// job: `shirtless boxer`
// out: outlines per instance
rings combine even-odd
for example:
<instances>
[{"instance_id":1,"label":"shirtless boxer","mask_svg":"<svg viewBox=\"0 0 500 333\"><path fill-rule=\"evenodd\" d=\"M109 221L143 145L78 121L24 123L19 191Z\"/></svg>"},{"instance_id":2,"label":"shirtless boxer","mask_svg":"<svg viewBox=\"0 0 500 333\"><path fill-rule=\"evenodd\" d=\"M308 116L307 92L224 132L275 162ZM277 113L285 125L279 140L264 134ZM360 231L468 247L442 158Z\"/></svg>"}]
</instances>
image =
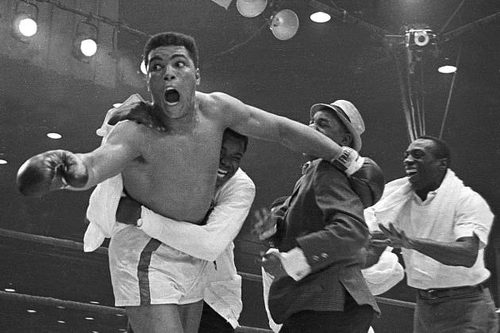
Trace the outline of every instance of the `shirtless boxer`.
<instances>
[{"instance_id":1,"label":"shirtless boxer","mask_svg":"<svg viewBox=\"0 0 500 333\"><path fill-rule=\"evenodd\" d=\"M209 207L214 191L223 131L228 127L247 136L279 143L294 150L333 161L344 153L344 149L320 133L302 124L243 103L237 99L223 93L203 93L195 90L200 81L197 49L193 38L179 33L164 33L153 36L145 45L144 58L148 69L147 82L153 103L137 103L129 108L146 109L167 131L157 131L130 121L119 122L109 134L106 140L101 146L89 153L77 154L63 150L49 151L32 157L20 167L17 177L18 188L23 195L40 196L50 191L63 189L85 190L117 174L122 173L124 187L130 196L155 212L173 219L197 223L202 221ZM182 305L151 300L149 304L138 304L126 306L127 313L136 332L192 332L194 328L182 326L190 321L190 315L199 316L201 298ZM120 234L125 240L134 238Z\"/></svg>"}]
</instances>

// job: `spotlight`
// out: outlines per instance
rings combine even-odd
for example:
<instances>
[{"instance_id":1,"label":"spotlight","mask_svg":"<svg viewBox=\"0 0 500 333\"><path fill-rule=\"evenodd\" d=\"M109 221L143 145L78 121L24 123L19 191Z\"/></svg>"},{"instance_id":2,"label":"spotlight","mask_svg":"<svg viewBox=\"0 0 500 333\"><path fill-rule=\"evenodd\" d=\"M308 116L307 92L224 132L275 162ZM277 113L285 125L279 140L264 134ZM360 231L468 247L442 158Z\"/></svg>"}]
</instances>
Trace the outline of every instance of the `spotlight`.
<instances>
[{"instance_id":1,"label":"spotlight","mask_svg":"<svg viewBox=\"0 0 500 333\"><path fill-rule=\"evenodd\" d=\"M47 137L51 139L57 140L62 138L62 135L58 133L54 132L50 132L46 134Z\"/></svg>"},{"instance_id":2,"label":"spotlight","mask_svg":"<svg viewBox=\"0 0 500 333\"><path fill-rule=\"evenodd\" d=\"M332 17L328 14L324 12L316 12L310 15L311 22L312 21L318 23L324 23L328 22L331 18Z\"/></svg>"},{"instance_id":3,"label":"spotlight","mask_svg":"<svg viewBox=\"0 0 500 333\"><path fill-rule=\"evenodd\" d=\"M84 56L90 57L94 55L96 53L97 49L97 44L95 41L95 40L88 38L90 39L85 39L80 42L80 50Z\"/></svg>"},{"instance_id":4,"label":"spotlight","mask_svg":"<svg viewBox=\"0 0 500 333\"><path fill-rule=\"evenodd\" d=\"M37 32L38 8L36 5L29 3L25 1L21 1L16 4L15 16L13 22L13 31L15 36L22 41L28 41L29 38L34 36Z\"/></svg>"},{"instance_id":5,"label":"spotlight","mask_svg":"<svg viewBox=\"0 0 500 333\"><path fill-rule=\"evenodd\" d=\"M446 74L451 74L456 72L457 71L457 67L451 62L449 58L444 58L439 65L438 70L439 73Z\"/></svg>"},{"instance_id":6,"label":"spotlight","mask_svg":"<svg viewBox=\"0 0 500 333\"><path fill-rule=\"evenodd\" d=\"M97 44L98 30L97 26L87 21L82 21L78 23L76 29L74 42L73 49L73 53L75 57L81 61L85 62L89 62L91 57L95 55L97 51L98 46Z\"/></svg>"},{"instance_id":7,"label":"spotlight","mask_svg":"<svg viewBox=\"0 0 500 333\"><path fill-rule=\"evenodd\" d=\"M238 11L241 15L245 17L252 18L257 16L261 14L265 9L267 5L267 0L237 0L236 5Z\"/></svg>"},{"instance_id":8,"label":"spotlight","mask_svg":"<svg viewBox=\"0 0 500 333\"><path fill-rule=\"evenodd\" d=\"M272 16L271 21L270 28L273 34L277 39L282 40L287 40L292 38L297 33L299 26L299 21L298 17L296 13L289 9L283 9Z\"/></svg>"}]
</instances>

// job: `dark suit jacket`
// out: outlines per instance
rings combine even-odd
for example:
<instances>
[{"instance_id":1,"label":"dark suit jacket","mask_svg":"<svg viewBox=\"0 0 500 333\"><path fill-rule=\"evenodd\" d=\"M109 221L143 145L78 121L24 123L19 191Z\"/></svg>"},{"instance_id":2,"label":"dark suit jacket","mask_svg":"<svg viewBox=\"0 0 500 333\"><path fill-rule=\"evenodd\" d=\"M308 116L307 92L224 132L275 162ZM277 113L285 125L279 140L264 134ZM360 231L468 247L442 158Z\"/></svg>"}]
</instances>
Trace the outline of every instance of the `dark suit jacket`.
<instances>
[{"instance_id":1,"label":"dark suit jacket","mask_svg":"<svg viewBox=\"0 0 500 333\"><path fill-rule=\"evenodd\" d=\"M363 204L351 187L348 179L345 174L326 161L318 160L314 160L296 184L288 203L288 207L284 220L278 223L278 229L273 241L281 252L288 251L297 246L301 248L312 270L310 274L298 282L289 277L282 278L272 283L269 296L269 308L274 321L280 324L292 314L303 310L326 311L343 311L346 290L358 304L369 304L379 313L375 299L369 290L361 272L361 260L360 251L368 242L368 229L363 218Z\"/></svg>"}]
</instances>

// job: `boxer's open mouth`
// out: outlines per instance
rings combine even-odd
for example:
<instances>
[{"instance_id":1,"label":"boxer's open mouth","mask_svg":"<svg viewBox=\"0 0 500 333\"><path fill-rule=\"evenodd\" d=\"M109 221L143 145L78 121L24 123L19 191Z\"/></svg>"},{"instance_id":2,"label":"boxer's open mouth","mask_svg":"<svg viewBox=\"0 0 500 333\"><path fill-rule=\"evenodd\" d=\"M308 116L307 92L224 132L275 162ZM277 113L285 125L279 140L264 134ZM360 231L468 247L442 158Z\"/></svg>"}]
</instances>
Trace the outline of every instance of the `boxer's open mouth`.
<instances>
[{"instance_id":1,"label":"boxer's open mouth","mask_svg":"<svg viewBox=\"0 0 500 333\"><path fill-rule=\"evenodd\" d=\"M172 88L167 88L167 89L164 94L164 98L168 105L175 105L179 102L180 96L179 92L176 89Z\"/></svg>"}]
</instances>

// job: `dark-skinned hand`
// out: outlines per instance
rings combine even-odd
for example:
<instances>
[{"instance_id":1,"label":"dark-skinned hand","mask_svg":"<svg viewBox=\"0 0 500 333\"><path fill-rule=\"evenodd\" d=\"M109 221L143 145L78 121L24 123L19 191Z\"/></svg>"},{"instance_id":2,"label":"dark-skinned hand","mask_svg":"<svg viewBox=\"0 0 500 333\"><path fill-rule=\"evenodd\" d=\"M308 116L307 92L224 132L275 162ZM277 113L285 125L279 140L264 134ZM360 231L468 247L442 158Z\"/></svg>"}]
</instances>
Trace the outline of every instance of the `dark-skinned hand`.
<instances>
[{"instance_id":1,"label":"dark-skinned hand","mask_svg":"<svg viewBox=\"0 0 500 333\"><path fill-rule=\"evenodd\" d=\"M275 280L288 276L281 262L280 254L277 250L276 252L269 252L262 257L261 265L268 274L272 275Z\"/></svg>"},{"instance_id":2,"label":"dark-skinned hand","mask_svg":"<svg viewBox=\"0 0 500 333\"><path fill-rule=\"evenodd\" d=\"M381 224L378 225L380 229L390 241L389 245L395 248L402 248L413 249L413 239L407 237L403 230L399 230L391 223L389 223L389 229Z\"/></svg>"},{"instance_id":3,"label":"dark-skinned hand","mask_svg":"<svg viewBox=\"0 0 500 333\"><path fill-rule=\"evenodd\" d=\"M147 102L141 101L139 102L123 105L113 110L112 109L112 114L108 122L109 125L114 125L121 121L126 120L130 120L161 132L165 132L167 130L166 126L162 123L155 112L153 105Z\"/></svg>"}]
</instances>

